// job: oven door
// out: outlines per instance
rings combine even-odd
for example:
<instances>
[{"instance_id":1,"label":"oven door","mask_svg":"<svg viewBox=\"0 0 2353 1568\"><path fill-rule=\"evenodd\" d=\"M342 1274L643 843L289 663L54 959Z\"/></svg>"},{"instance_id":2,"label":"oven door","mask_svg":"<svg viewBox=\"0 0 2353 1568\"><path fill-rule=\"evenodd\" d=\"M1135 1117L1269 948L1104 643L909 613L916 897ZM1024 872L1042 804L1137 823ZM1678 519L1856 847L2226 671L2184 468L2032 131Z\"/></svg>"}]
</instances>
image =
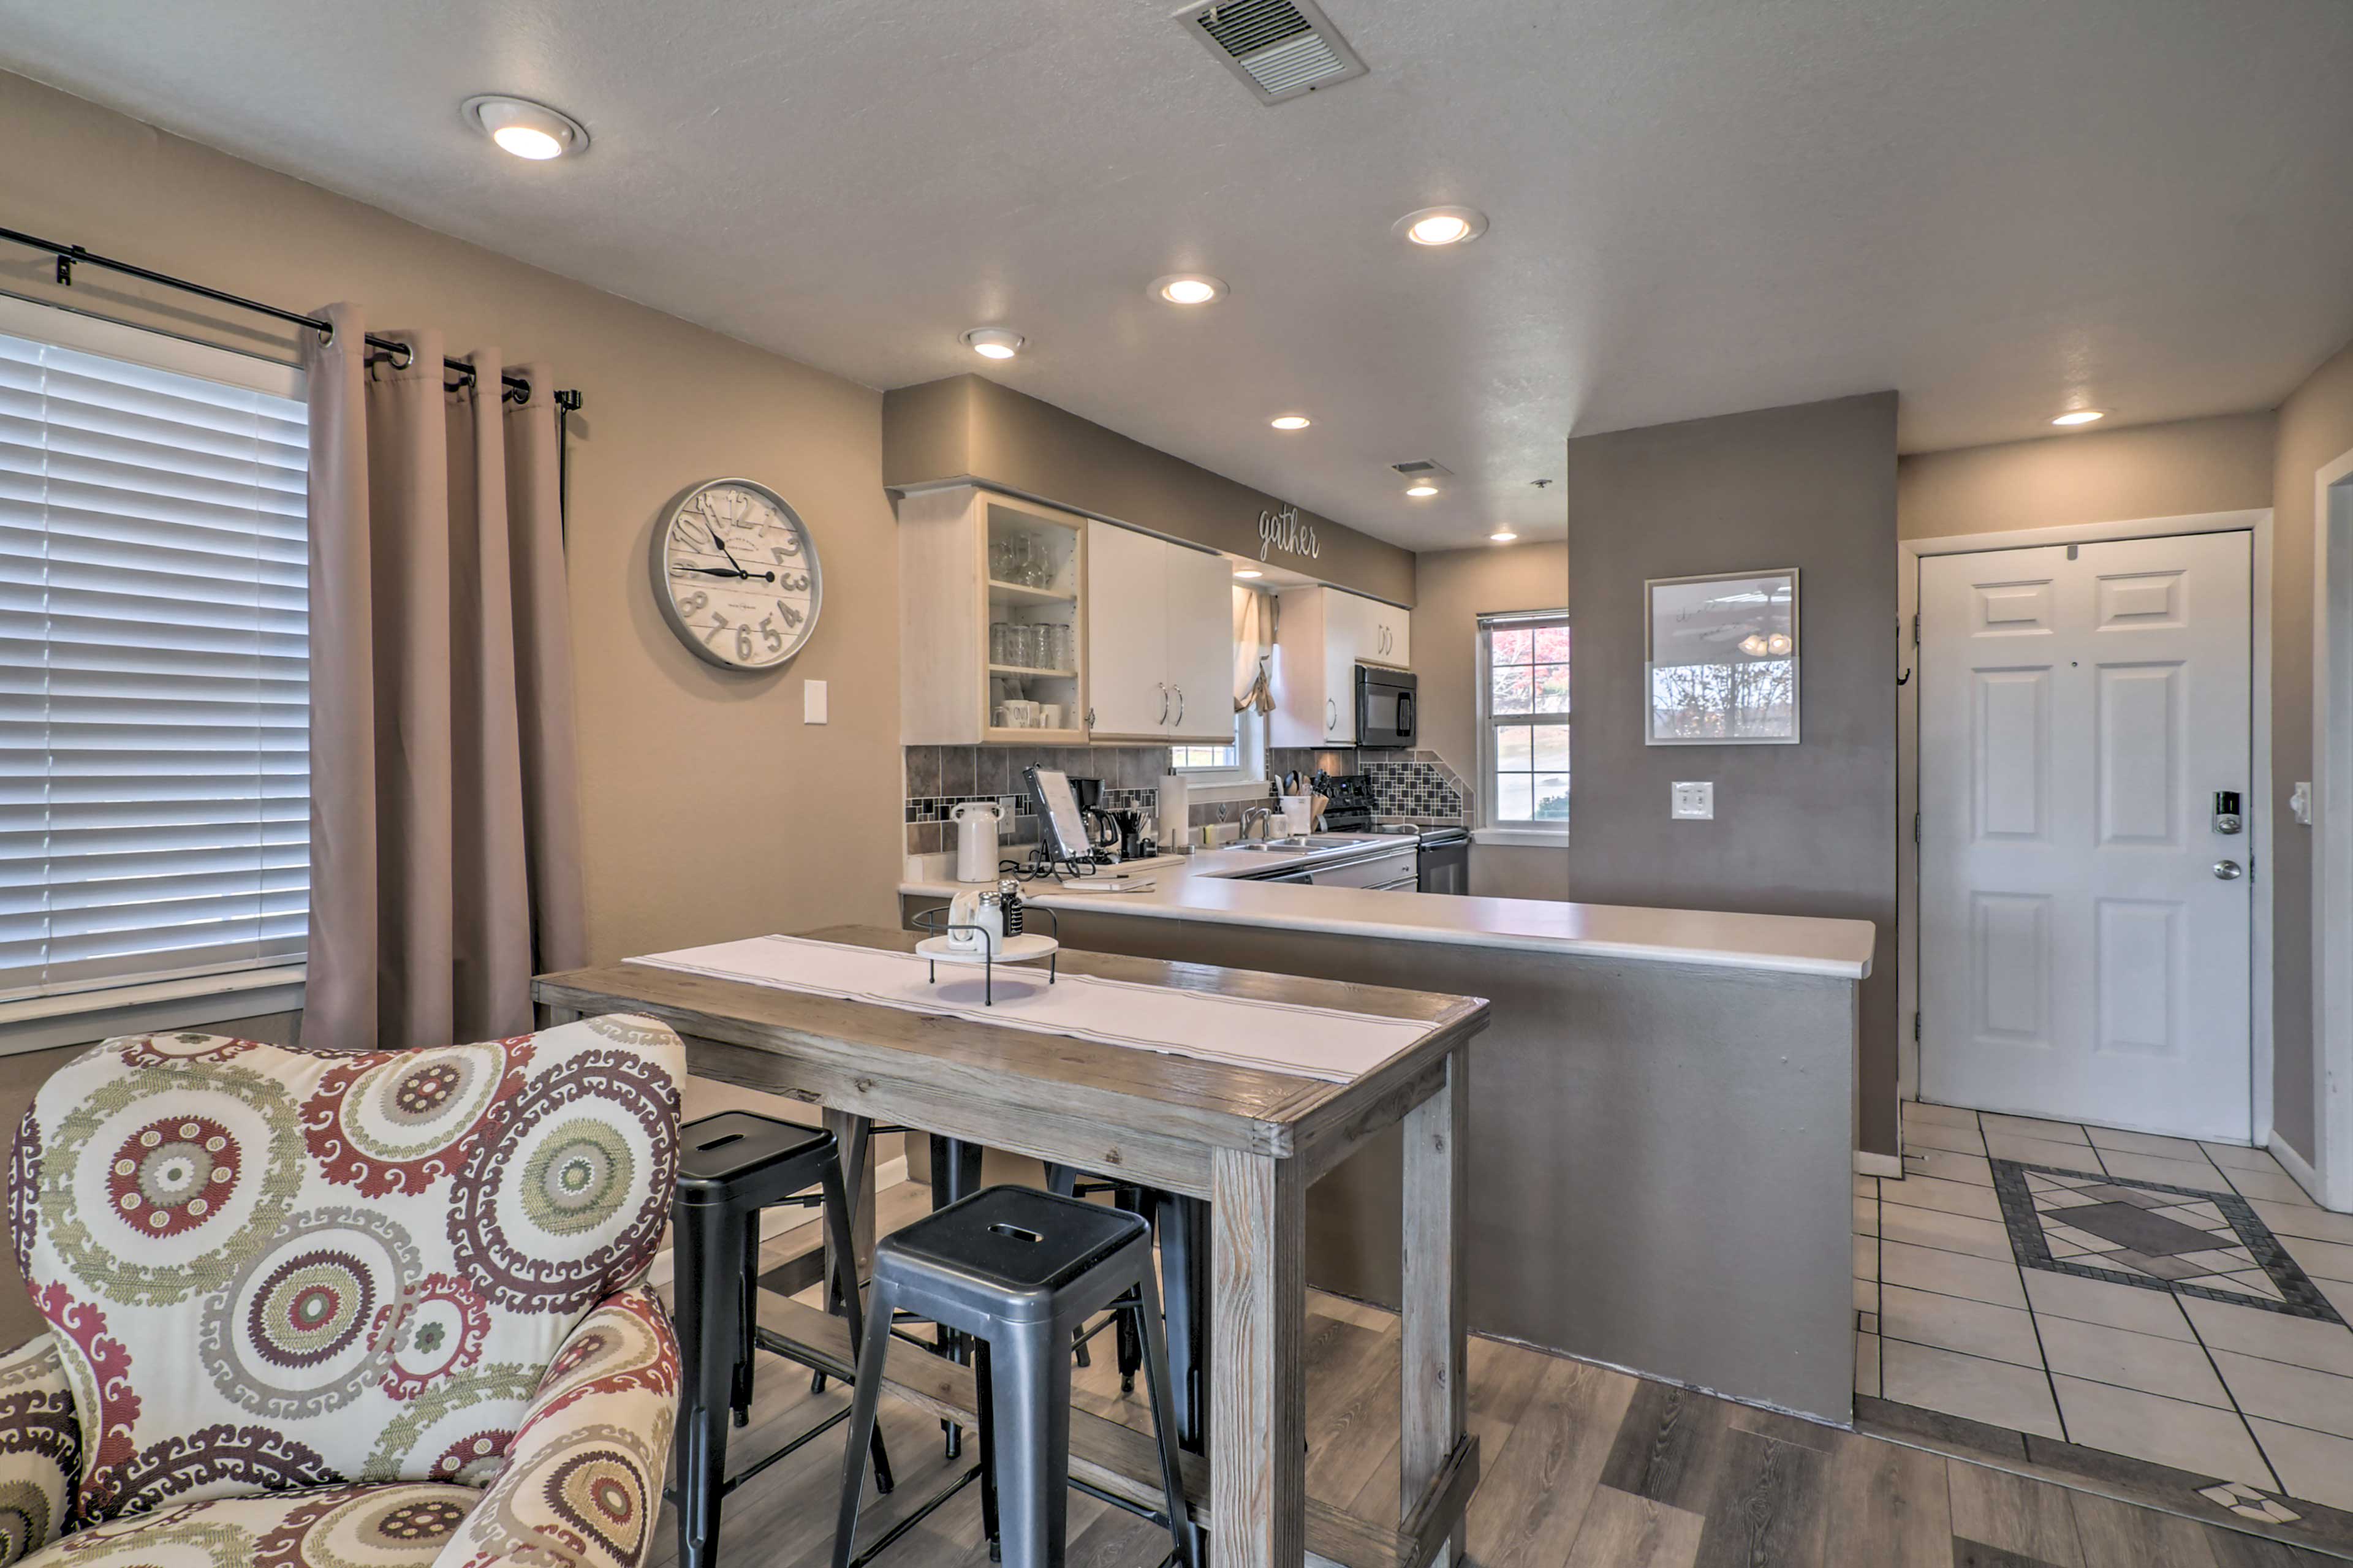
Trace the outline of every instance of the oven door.
<instances>
[{"instance_id":1,"label":"oven door","mask_svg":"<svg viewBox=\"0 0 2353 1568\"><path fill-rule=\"evenodd\" d=\"M1417 678L1410 673L1358 666L1356 672L1356 696L1357 745L1376 749L1410 749L1416 742Z\"/></svg>"}]
</instances>

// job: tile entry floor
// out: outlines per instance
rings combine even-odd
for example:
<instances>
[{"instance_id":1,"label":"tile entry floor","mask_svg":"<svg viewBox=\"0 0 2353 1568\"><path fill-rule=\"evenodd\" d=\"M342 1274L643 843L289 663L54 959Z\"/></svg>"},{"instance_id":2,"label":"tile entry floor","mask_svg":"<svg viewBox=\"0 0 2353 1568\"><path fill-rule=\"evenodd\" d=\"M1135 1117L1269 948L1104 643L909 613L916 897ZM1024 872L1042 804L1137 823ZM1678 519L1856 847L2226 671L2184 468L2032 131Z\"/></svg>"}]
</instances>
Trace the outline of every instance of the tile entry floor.
<instances>
[{"instance_id":1,"label":"tile entry floor","mask_svg":"<svg viewBox=\"0 0 2353 1568\"><path fill-rule=\"evenodd\" d=\"M2212 1480L2206 1496L2253 1521L2294 1517L2300 1502L2353 1511L2353 1217L2319 1209L2264 1151L1907 1102L1903 1108L1906 1178L1854 1178L1858 1393L2012 1431L2127 1457Z\"/></svg>"}]
</instances>

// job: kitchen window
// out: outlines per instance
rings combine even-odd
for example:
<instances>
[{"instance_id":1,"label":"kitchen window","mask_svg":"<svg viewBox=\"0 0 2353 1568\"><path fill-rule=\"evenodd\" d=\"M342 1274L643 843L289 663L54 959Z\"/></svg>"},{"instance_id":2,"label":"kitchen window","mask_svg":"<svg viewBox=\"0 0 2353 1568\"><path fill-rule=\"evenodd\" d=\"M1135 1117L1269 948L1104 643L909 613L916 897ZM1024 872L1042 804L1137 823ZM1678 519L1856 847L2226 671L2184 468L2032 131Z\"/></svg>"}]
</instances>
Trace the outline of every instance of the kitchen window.
<instances>
[{"instance_id":1,"label":"kitchen window","mask_svg":"<svg viewBox=\"0 0 2353 1568\"><path fill-rule=\"evenodd\" d=\"M1192 744L1170 746L1170 772L1185 775L1196 784L1257 783L1264 779L1265 716L1250 710L1234 714L1234 742L1229 745Z\"/></svg>"},{"instance_id":2,"label":"kitchen window","mask_svg":"<svg viewBox=\"0 0 2353 1568\"><path fill-rule=\"evenodd\" d=\"M16 300L0 299L0 1004L32 1016L129 1002L252 987L269 975L295 980L308 938L307 413L298 369Z\"/></svg>"},{"instance_id":3,"label":"kitchen window","mask_svg":"<svg viewBox=\"0 0 2353 1568\"><path fill-rule=\"evenodd\" d=\"M1479 697L1482 722L1481 795L1482 823L1487 826L1565 837L1568 828L1570 776L1570 632L1566 611L1483 615L1479 619Z\"/></svg>"}]
</instances>

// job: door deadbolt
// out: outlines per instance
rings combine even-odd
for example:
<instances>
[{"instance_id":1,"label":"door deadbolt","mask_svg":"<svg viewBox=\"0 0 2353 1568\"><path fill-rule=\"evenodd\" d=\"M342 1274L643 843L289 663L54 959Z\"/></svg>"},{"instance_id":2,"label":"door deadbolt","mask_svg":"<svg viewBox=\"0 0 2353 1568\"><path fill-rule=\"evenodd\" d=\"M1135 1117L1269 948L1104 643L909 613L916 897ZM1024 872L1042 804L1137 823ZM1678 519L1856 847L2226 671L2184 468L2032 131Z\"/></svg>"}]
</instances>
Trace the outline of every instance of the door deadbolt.
<instances>
[{"instance_id":1,"label":"door deadbolt","mask_svg":"<svg viewBox=\"0 0 2353 1568\"><path fill-rule=\"evenodd\" d=\"M2238 792L2221 791L2213 795L2212 827L2220 835L2237 835L2242 831L2243 822L2241 807L2241 797Z\"/></svg>"}]
</instances>

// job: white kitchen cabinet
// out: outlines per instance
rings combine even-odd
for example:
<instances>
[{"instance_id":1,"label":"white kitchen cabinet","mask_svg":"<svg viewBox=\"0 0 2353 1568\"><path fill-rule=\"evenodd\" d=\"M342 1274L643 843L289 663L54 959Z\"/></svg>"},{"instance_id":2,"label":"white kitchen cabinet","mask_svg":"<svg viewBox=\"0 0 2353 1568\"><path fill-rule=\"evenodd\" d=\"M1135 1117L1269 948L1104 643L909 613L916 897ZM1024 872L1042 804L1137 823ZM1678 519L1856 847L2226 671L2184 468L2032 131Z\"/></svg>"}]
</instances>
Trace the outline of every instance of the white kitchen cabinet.
<instances>
[{"instance_id":1,"label":"white kitchen cabinet","mask_svg":"<svg viewBox=\"0 0 2353 1568\"><path fill-rule=\"evenodd\" d=\"M1409 611L1338 589L1318 586L1282 594L1273 685L1277 707L1271 724L1271 742L1277 746L1354 745L1357 742L1354 673L1358 663L1409 668L1410 661L1410 616Z\"/></svg>"},{"instance_id":2,"label":"white kitchen cabinet","mask_svg":"<svg viewBox=\"0 0 2353 1568\"><path fill-rule=\"evenodd\" d=\"M1040 504L963 486L908 494L899 501L902 742L906 744L1027 743L1071 745L1084 742L1087 689L1086 520ZM1057 651L1050 665L994 658L991 627L1067 628L1068 658ZM1030 719L1025 726L1009 721L1018 714ZM1000 576L999 566L1020 580Z\"/></svg>"},{"instance_id":3,"label":"white kitchen cabinet","mask_svg":"<svg viewBox=\"0 0 2353 1568\"><path fill-rule=\"evenodd\" d=\"M1107 741L1230 742L1232 730L1232 633L1230 573L1223 558L1101 521L1088 522L1089 658L1092 708L1092 738Z\"/></svg>"}]
</instances>

